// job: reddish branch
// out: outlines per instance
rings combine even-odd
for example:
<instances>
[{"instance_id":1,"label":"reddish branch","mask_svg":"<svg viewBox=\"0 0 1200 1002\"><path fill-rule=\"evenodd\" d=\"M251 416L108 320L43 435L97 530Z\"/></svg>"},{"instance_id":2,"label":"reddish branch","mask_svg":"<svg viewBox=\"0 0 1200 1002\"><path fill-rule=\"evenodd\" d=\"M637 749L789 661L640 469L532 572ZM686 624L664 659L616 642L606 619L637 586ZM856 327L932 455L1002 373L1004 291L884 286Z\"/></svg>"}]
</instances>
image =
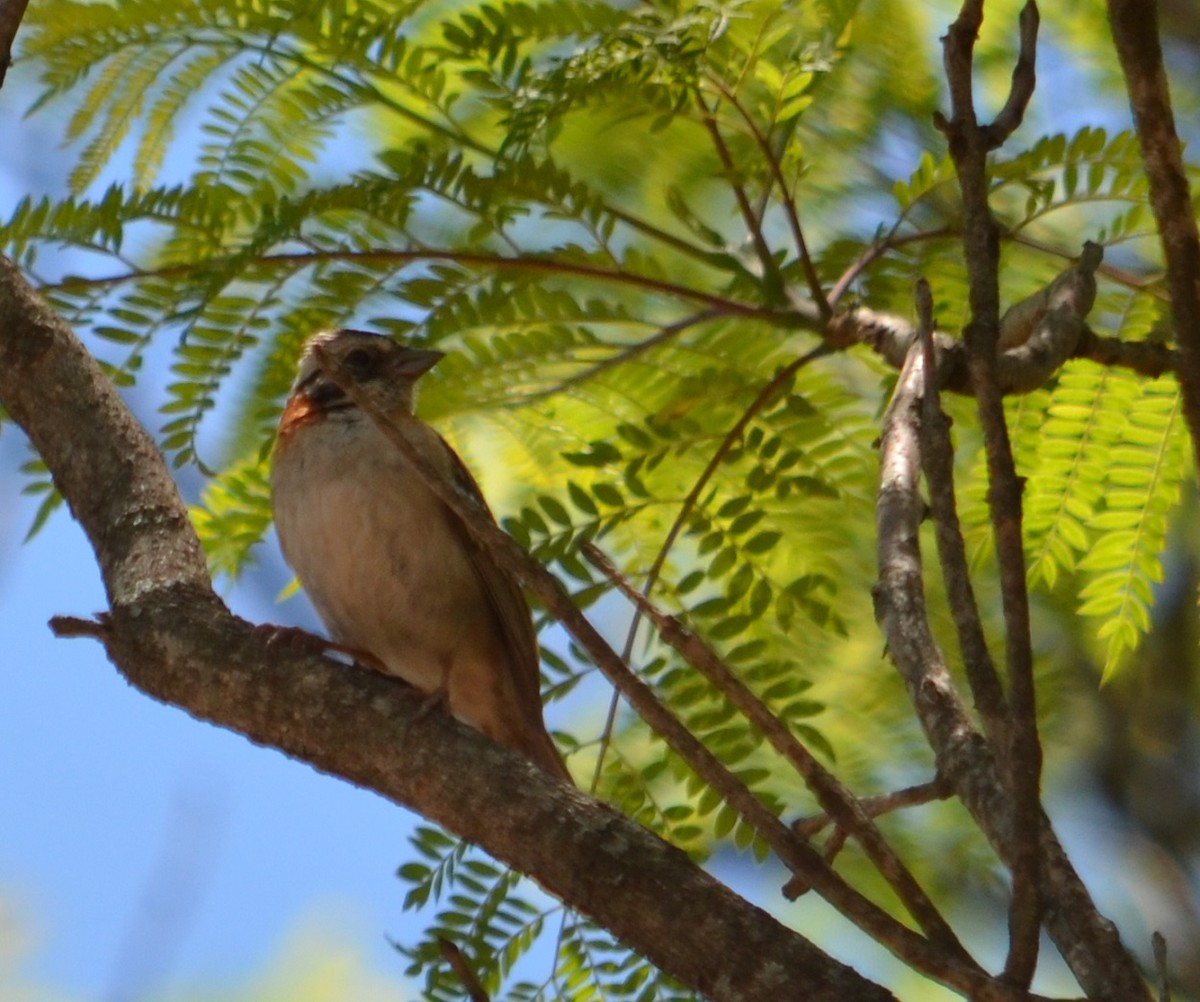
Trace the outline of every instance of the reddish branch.
<instances>
[{"instance_id":1,"label":"reddish branch","mask_svg":"<svg viewBox=\"0 0 1200 1002\"><path fill-rule=\"evenodd\" d=\"M584 554L655 626L663 640L704 676L766 738L775 750L794 767L824 810L843 831L857 839L876 866L929 937L954 954L961 963L975 965L947 923L874 824L860 802L833 774L827 771L795 735L785 726L707 643L672 616L666 615L632 586L597 547L585 543Z\"/></svg>"},{"instance_id":2,"label":"reddish branch","mask_svg":"<svg viewBox=\"0 0 1200 1002\"><path fill-rule=\"evenodd\" d=\"M1163 248L1171 303L1172 325L1179 351L1178 375L1182 391L1184 412L1192 437L1194 454L1200 467L1200 238L1182 155L1182 144L1176 131L1158 32L1158 16L1156 0L1108 0L1108 13L1112 34L1125 79L1149 187L1150 200Z\"/></svg>"}]
</instances>

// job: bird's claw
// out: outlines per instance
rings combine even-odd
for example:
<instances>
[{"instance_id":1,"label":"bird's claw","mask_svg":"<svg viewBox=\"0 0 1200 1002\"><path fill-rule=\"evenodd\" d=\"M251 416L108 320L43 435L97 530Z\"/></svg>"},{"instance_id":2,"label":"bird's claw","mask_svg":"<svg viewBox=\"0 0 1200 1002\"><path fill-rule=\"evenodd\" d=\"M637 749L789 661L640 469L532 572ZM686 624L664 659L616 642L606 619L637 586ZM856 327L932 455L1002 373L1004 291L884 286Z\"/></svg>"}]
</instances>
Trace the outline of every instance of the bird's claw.
<instances>
[{"instance_id":1,"label":"bird's claw","mask_svg":"<svg viewBox=\"0 0 1200 1002\"><path fill-rule=\"evenodd\" d=\"M395 677L380 660L367 651L334 642L298 627L264 624L255 627L256 632L264 635L266 644L270 650L285 646L316 655L325 655L332 651L348 657L361 667L387 675Z\"/></svg>"}]
</instances>

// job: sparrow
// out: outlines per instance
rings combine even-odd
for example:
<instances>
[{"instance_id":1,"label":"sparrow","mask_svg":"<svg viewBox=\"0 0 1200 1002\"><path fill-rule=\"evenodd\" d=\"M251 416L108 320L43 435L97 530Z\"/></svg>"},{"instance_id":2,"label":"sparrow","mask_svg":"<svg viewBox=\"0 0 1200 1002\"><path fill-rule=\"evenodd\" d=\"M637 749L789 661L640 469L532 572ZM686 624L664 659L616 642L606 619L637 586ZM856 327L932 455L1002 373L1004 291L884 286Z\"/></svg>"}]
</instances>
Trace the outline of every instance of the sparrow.
<instances>
[{"instance_id":1,"label":"sparrow","mask_svg":"<svg viewBox=\"0 0 1200 1002\"><path fill-rule=\"evenodd\" d=\"M344 373L371 389L373 398L419 454L491 514L473 477L448 443L414 414L418 380L444 356L442 352L406 346L380 334L343 329L317 334L307 342L277 430L270 475L273 512L282 552L336 644L368 655L363 659L443 702L454 716L569 783L570 777L543 723L537 638L529 608L517 582L482 549L387 436L322 369L318 354L339 360Z\"/></svg>"}]
</instances>

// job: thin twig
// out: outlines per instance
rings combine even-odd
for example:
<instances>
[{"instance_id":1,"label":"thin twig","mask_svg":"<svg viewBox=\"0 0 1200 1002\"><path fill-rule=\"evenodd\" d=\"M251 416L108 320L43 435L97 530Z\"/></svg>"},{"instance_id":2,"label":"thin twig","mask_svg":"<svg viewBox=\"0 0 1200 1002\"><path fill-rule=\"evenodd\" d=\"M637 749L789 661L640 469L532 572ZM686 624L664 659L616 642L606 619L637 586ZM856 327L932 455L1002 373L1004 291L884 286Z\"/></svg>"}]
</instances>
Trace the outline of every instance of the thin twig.
<instances>
[{"instance_id":1,"label":"thin twig","mask_svg":"<svg viewBox=\"0 0 1200 1002\"><path fill-rule=\"evenodd\" d=\"M858 804L869 817L874 818L899 810L949 798L953 793L952 785L939 775L926 783L918 784L885 794L858 798ZM823 813L806 818L798 819L792 822L792 829L804 837L811 838L835 820L828 814Z\"/></svg>"},{"instance_id":2,"label":"thin twig","mask_svg":"<svg viewBox=\"0 0 1200 1002\"><path fill-rule=\"evenodd\" d=\"M832 315L832 307L826 297L807 246L793 192L783 174L780 160L765 134L760 130L757 123L734 93L716 76L709 79L735 110L746 125L770 170L775 183L779 187L785 215L802 266L812 299L825 320Z\"/></svg>"},{"instance_id":3,"label":"thin twig","mask_svg":"<svg viewBox=\"0 0 1200 1002\"><path fill-rule=\"evenodd\" d=\"M718 310L705 310L661 327L659 331L646 339L624 347L610 356L580 372L573 375L546 389L525 396L521 399L522 404L544 399L584 383L655 348L667 343L694 327L722 316Z\"/></svg>"},{"instance_id":4,"label":"thin twig","mask_svg":"<svg viewBox=\"0 0 1200 1002\"><path fill-rule=\"evenodd\" d=\"M648 597L657 583L659 576L674 543L700 497L726 456L739 440L749 423L799 370L816 359L830 353L830 347L823 343L786 365L764 386L726 434L685 498L651 564L641 590L642 595ZM596 789L617 711L615 695L609 706L601 740L600 751L593 777L593 789ZM635 608L623 648L623 660L628 662L642 617L641 609Z\"/></svg>"},{"instance_id":5,"label":"thin twig","mask_svg":"<svg viewBox=\"0 0 1200 1002\"><path fill-rule=\"evenodd\" d=\"M438 936L437 941L439 952L443 958L450 966L459 980L466 989L471 1002L491 1002L490 996L483 987L467 959L457 945L448 939Z\"/></svg>"},{"instance_id":6,"label":"thin twig","mask_svg":"<svg viewBox=\"0 0 1200 1002\"><path fill-rule=\"evenodd\" d=\"M820 330L821 322L815 306L797 303L781 308L750 304L689 286L627 271L550 257L513 257L491 253L422 248L400 250L372 250L364 251L328 250L317 253L281 253L264 255L253 260L255 267L288 266L303 268L331 261L397 265L428 262L444 262L508 272L528 272L568 276L627 285L683 302L692 302L726 315L758 320L787 329ZM92 278L70 277L45 288L52 289L70 289L116 285L148 278L184 278L203 267L210 268L218 262L210 258L201 265L189 264L171 265L120 275ZM232 262L238 255L230 255L223 261Z\"/></svg>"},{"instance_id":7,"label":"thin twig","mask_svg":"<svg viewBox=\"0 0 1200 1002\"><path fill-rule=\"evenodd\" d=\"M780 755L794 767L822 807L845 832L856 839L930 939L957 954L963 963L973 963L956 936L852 793L822 765L803 744L740 679L730 666L699 636L682 625L676 617L665 614L636 590L595 545L583 544L582 554L608 578L655 626L663 640L695 668L744 715Z\"/></svg>"},{"instance_id":8,"label":"thin twig","mask_svg":"<svg viewBox=\"0 0 1200 1002\"><path fill-rule=\"evenodd\" d=\"M762 223L751 205L744 187L737 178L738 170L722 134L714 112L708 106L698 91L696 101L700 109L705 127L708 132L752 241L762 270L762 280L768 301L775 301L783 295L784 284L777 263L763 232Z\"/></svg>"},{"instance_id":9,"label":"thin twig","mask_svg":"<svg viewBox=\"0 0 1200 1002\"><path fill-rule=\"evenodd\" d=\"M862 273L887 252L909 244L958 236L961 232L958 228L949 226L898 235L898 229L905 219L902 214L885 237L876 241L859 255L835 282L829 294L830 307L835 307Z\"/></svg>"}]
</instances>

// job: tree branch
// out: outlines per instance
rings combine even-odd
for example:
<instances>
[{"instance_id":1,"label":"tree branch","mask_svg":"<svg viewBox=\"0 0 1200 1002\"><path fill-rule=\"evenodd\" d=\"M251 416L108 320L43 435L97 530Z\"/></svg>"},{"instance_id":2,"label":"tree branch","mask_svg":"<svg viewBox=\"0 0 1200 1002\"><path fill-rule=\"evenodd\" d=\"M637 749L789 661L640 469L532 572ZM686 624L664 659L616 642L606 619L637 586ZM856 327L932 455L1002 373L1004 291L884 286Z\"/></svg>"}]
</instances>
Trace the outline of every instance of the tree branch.
<instances>
[{"instance_id":1,"label":"tree branch","mask_svg":"<svg viewBox=\"0 0 1200 1002\"><path fill-rule=\"evenodd\" d=\"M734 196L751 240L762 271L762 285L769 301L777 301L782 297L784 284L776 261L763 231L762 222L751 205L743 184L739 181L738 170L722 134L714 110L709 108L702 94L697 90L695 96L703 121L721 165L726 180Z\"/></svg>"},{"instance_id":2,"label":"tree branch","mask_svg":"<svg viewBox=\"0 0 1200 1002\"><path fill-rule=\"evenodd\" d=\"M804 274L810 296L823 318L828 319L832 314L832 308L823 290L804 236L794 194L783 174L780 158L772 147L767 135L763 133L754 117L747 110L735 92L729 89L719 77L712 75L708 81L735 110L750 133L771 173L775 185L779 188L783 209Z\"/></svg>"},{"instance_id":3,"label":"tree branch","mask_svg":"<svg viewBox=\"0 0 1200 1002\"><path fill-rule=\"evenodd\" d=\"M417 712L419 703L399 682L282 646L270 647L260 630L231 615L212 590L206 565L180 496L152 440L134 420L88 353L6 259L0 258L0 401L29 435L96 551L110 606L101 634L110 658L129 682L148 695L281 751L413 809L533 878L683 982L712 998L755 1000L784 997L800 983L817 999L891 999L890 994L843 966L704 873L682 853L612 810L559 783L524 760L443 714Z\"/></svg>"},{"instance_id":4,"label":"tree branch","mask_svg":"<svg viewBox=\"0 0 1200 1002\"><path fill-rule=\"evenodd\" d=\"M1001 346L1000 293L1000 243L989 203L988 151L997 149L1018 126L1033 93L1038 24L1037 4L1028 0L1021 12L1020 56L1013 74L1013 85L1000 116L989 125L980 125L974 108L973 69L974 42L983 18L983 0L965 0L959 17L942 40L953 118L937 120L947 138L961 194L971 319L964 332L967 358L988 460L988 503L1000 572L1009 696L1008 744L999 746L1014 805L1013 892L1009 907L1009 951L1004 973L1014 984L1029 985L1037 967L1042 908L1038 883L1038 827L1042 757L1037 721L1037 692L1033 684L1033 644L1030 632L1030 603L1025 582L1025 550L1021 532L1021 491L1004 412L996 349ZM1070 341L1065 334L1053 342Z\"/></svg>"},{"instance_id":5,"label":"tree branch","mask_svg":"<svg viewBox=\"0 0 1200 1002\"><path fill-rule=\"evenodd\" d=\"M877 617L887 640L887 650L903 679L935 756L939 775L949 781L1001 859L1011 867L1014 844L1011 800L987 741L973 726L930 629L925 602L918 532L925 508L917 488L921 463L921 430L924 354L919 347L910 352L885 419L881 445L881 481L877 511L879 582L875 591ZM1137 965L1122 945L1115 927L1099 914L1044 815L1039 813L1039 880L1047 907L1045 919L1049 933L1089 998L1120 1002L1149 999Z\"/></svg>"},{"instance_id":6,"label":"tree branch","mask_svg":"<svg viewBox=\"0 0 1200 1002\"><path fill-rule=\"evenodd\" d=\"M2 87L8 70L12 63L12 53L15 39L28 4L28 0L0 0L0 87Z\"/></svg>"},{"instance_id":7,"label":"tree branch","mask_svg":"<svg viewBox=\"0 0 1200 1002\"><path fill-rule=\"evenodd\" d=\"M923 278L917 285L918 336L925 374L921 423L923 468L929 490L930 502L943 578L964 666L976 706L993 747L1003 747L1008 740L1009 708L985 636L971 580L954 494L953 469L954 460L948 419L941 409L937 383L938 359L933 337L932 294Z\"/></svg>"},{"instance_id":8,"label":"tree branch","mask_svg":"<svg viewBox=\"0 0 1200 1002\"><path fill-rule=\"evenodd\" d=\"M1042 754L1037 726L1032 648L1022 532L1022 485L1016 473L1003 407L997 356L1000 339L998 229L989 207L988 152L998 147L1019 123L1033 90L1038 15L1034 0L1027 0L1021 15L1020 54L1011 92L999 119L988 125L979 124L973 97L973 48L983 13L983 0L965 0L960 15L943 40L945 69L951 95L951 119L936 122L947 137L963 200L964 246L969 286L970 320L964 332L967 360L984 439L989 483L989 503L997 555L1005 627L1009 706L1008 742L1001 757L1014 800L1012 882L1009 921L1010 944L1005 974L1013 983L1028 986L1036 969L1042 910L1037 872Z\"/></svg>"},{"instance_id":9,"label":"tree branch","mask_svg":"<svg viewBox=\"0 0 1200 1002\"><path fill-rule=\"evenodd\" d=\"M1182 144L1176 131L1158 32L1158 13L1156 0L1108 0L1109 23L1124 76L1149 186L1150 200L1163 248L1171 303L1172 325L1179 351L1178 375L1183 397L1183 408L1192 439L1195 460L1200 468L1200 237L1182 157Z\"/></svg>"},{"instance_id":10,"label":"tree branch","mask_svg":"<svg viewBox=\"0 0 1200 1002\"><path fill-rule=\"evenodd\" d=\"M1091 242L1085 244L1080 260L1044 287L1010 308L999 322L998 355L994 365L995 383L1001 394L1027 393L1044 385L1069 358L1085 358L1154 376L1173 369L1176 355L1164 346L1097 336L1083 323L1094 302L1096 274L1103 248ZM902 368L913 345L919 341L919 330L906 320L857 305L832 317L826 335L831 348L843 348L855 343L865 343L895 368ZM967 396L976 395L965 342L936 332L932 336L938 359L937 380L939 388Z\"/></svg>"},{"instance_id":11,"label":"tree branch","mask_svg":"<svg viewBox=\"0 0 1200 1002\"><path fill-rule=\"evenodd\" d=\"M940 913L875 825L856 797L831 773L810 752L701 637L684 627L675 616L668 616L630 585L605 555L593 544L585 544L584 555L653 623L663 640L681 655L720 691L796 770L824 810L848 834L854 837L929 937L955 955L960 962L974 966L972 960Z\"/></svg>"},{"instance_id":12,"label":"tree branch","mask_svg":"<svg viewBox=\"0 0 1200 1002\"><path fill-rule=\"evenodd\" d=\"M869 817L873 818L905 808L927 804L935 800L944 800L953 795L953 789L942 777L936 777L931 781L884 794L858 798L858 803ZM809 839L835 820L829 814L823 813L792 822L792 828Z\"/></svg>"}]
</instances>

